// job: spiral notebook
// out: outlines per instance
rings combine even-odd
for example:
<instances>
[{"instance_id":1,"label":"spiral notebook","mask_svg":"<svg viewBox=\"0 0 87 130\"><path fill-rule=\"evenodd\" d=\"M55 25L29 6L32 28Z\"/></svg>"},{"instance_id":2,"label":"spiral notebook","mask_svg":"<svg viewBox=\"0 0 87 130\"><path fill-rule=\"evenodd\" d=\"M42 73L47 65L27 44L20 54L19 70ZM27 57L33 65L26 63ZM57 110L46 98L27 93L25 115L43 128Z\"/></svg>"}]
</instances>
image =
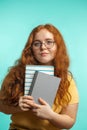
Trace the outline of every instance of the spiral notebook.
<instances>
[{"instance_id":1,"label":"spiral notebook","mask_svg":"<svg viewBox=\"0 0 87 130\"><path fill-rule=\"evenodd\" d=\"M38 101L39 96L40 97L46 101L48 103L50 104L48 105L52 106L53 103L58 89L59 87L60 81L61 79L55 76L54 76L47 74L46 74L42 72L36 71L34 75L34 77L31 84L31 89L29 90L29 94L33 96L36 103L40 103Z\"/></svg>"}]
</instances>

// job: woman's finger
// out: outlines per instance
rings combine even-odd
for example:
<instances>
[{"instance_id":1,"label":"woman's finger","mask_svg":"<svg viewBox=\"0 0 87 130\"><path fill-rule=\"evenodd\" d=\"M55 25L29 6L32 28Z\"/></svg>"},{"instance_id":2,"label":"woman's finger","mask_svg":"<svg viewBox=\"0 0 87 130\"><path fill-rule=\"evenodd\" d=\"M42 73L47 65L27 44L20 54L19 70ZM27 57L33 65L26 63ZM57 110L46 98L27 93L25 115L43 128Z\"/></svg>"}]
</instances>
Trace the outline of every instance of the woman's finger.
<instances>
[{"instance_id":1,"label":"woman's finger","mask_svg":"<svg viewBox=\"0 0 87 130\"><path fill-rule=\"evenodd\" d=\"M44 100L41 98L38 99L38 100L41 105L48 105L48 103Z\"/></svg>"}]
</instances>

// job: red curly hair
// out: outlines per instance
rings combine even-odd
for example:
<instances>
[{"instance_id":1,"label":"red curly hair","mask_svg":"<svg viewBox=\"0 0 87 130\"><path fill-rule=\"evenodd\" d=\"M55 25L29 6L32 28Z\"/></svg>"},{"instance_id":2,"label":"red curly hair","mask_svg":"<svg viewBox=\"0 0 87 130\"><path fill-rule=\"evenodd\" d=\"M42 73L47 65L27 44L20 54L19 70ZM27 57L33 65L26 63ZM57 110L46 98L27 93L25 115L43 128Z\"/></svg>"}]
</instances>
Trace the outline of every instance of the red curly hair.
<instances>
[{"instance_id":1,"label":"red curly hair","mask_svg":"<svg viewBox=\"0 0 87 130\"><path fill-rule=\"evenodd\" d=\"M33 55L32 48L31 50L31 45L37 32L38 32L42 29L46 29L53 34L55 43L57 44L57 53L55 58L53 62L55 70L55 76L57 76L61 78L61 82L57 93L59 105L62 105L62 107L65 103L65 105L69 103L71 99L71 96L68 90L70 83L69 79L68 81L68 76L69 58L67 52L66 46L65 44L62 36L57 28L50 24L46 24L44 25L40 25L33 29L30 35L24 48L21 56L20 59L17 60L15 65L9 69L9 71L2 84L2 87L0 93L0 99L1 99L6 103L10 105L17 106L18 104L19 97L24 94L24 84L25 66L28 64L34 65L38 65L39 64L35 59ZM71 77L72 79L72 74ZM54 103L56 103L55 101Z\"/></svg>"}]
</instances>

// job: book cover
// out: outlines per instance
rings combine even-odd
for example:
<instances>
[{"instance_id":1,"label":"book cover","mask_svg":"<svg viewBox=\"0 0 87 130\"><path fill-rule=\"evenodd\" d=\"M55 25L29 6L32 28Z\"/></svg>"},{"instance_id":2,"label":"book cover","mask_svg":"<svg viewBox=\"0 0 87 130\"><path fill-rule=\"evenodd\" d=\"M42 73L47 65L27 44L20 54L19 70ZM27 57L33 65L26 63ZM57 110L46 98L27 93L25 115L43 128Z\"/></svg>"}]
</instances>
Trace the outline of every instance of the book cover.
<instances>
[{"instance_id":1,"label":"book cover","mask_svg":"<svg viewBox=\"0 0 87 130\"><path fill-rule=\"evenodd\" d=\"M25 74L25 82L24 86L25 84L24 91L24 95L28 95L29 93L29 91L31 87L32 80L34 76L36 70L37 71L42 72L50 75L54 75L54 67L52 66L38 65L26 65Z\"/></svg>"},{"instance_id":2,"label":"book cover","mask_svg":"<svg viewBox=\"0 0 87 130\"><path fill-rule=\"evenodd\" d=\"M48 74L43 73L38 71L36 71L31 85L31 90L30 88L29 94L33 96L36 103L38 103L38 98L40 97L46 101L51 107L53 103L58 89L60 82L61 79L55 76L51 76Z\"/></svg>"}]
</instances>

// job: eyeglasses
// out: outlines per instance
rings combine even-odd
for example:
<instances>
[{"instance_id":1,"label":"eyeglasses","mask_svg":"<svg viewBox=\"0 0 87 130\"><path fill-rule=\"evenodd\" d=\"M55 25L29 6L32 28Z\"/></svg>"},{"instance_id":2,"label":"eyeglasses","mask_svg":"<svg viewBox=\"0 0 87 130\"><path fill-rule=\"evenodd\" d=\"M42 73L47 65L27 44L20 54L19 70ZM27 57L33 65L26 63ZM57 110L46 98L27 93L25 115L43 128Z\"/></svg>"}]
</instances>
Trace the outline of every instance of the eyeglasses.
<instances>
[{"instance_id":1,"label":"eyeglasses","mask_svg":"<svg viewBox=\"0 0 87 130\"><path fill-rule=\"evenodd\" d=\"M34 49L38 49L44 44L47 49L51 49L54 45L55 41L51 40L46 40L42 42L38 40L37 40L32 43L32 47L34 47Z\"/></svg>"}]
</instances>

